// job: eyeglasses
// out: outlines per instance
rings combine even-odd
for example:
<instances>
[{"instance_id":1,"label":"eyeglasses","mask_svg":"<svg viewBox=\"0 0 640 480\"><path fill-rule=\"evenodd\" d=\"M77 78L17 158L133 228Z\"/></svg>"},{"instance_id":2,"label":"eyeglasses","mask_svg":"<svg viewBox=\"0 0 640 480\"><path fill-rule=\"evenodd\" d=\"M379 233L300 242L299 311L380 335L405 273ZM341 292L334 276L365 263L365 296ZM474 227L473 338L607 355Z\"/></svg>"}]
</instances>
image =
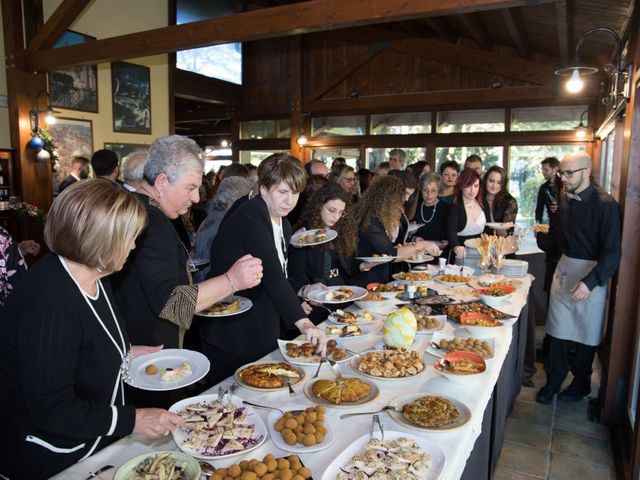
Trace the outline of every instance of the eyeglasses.
<instances>
[{"instance_id":1,"label":"eyeglasses","mask_svg":"<svg viewBox=\"0 0 640 480\"><path fill-rule=\"evenodd\" d=\"M558 170L557 175L558 178L563 178L561 177L565 176L568 178L572 178L573 174L580 171L588 169L586 168L588 167L584 167L579 169L573 170Z\"/></svg>"},{"instance_id":2,"label":"eyeglasses","mask_svg":"<svg viewBox=\"0 0 640 480\"><path fill-rule=\"evenodd\" d=\"M345 211L343 210L339 210L332 207L325 206L324 208L330 213L330 214L335 215L339 218L340 218L345 215Z\"/></svg>"}]
</instances>

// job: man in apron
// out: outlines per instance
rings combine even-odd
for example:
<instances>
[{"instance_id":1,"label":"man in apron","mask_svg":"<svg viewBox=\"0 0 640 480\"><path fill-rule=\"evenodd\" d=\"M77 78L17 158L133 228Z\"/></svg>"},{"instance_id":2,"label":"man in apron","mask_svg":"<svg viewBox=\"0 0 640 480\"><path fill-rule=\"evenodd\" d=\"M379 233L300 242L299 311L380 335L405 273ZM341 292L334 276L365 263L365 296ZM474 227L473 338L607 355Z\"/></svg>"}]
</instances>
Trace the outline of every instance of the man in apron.
<instances>
[{"instance_id":1,"label":"man in apron","mask_svg":"<svg viewBox=\"0 0 640 480\"><path fill-rule=\"evenodd\" d=\"M584 152L575 152L562 158L558 175L562 180L565 193L560 203L559 220L556 224L561 230L560 234L562 255L555 270L550 291L550 298L546 332L549 337L549 350L545 359L546 384L538 393L536 399L539 403L548 404L559 390L569 371L568 351L571 344L575 344L575 355L570 367L574 377L570 385L557 397L563 401L575 402L580 400L591 392L591 381L592 365L598 345L602 342L608 281L617 270L621 255L621 216L618 203L609 195L591 183L591 157Z\"/></svg>"}]
</instances>

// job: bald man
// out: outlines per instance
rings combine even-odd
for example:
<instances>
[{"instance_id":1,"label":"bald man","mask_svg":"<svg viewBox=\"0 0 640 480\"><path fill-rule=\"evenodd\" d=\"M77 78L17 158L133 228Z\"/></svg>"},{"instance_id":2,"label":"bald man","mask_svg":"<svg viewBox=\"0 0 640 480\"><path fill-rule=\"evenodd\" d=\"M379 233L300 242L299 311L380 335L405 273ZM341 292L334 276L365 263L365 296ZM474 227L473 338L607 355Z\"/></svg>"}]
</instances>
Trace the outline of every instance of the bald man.
<instances>
[{"instance_id":1,"label":"bald man","mask_svg":"<svg viewBox=\"0 0 640 480\"><path fill-rule=\"evenodd\" d=\"M123 180L125 182L123 186L130 191L135 191L139 189L143 181L143 177L144 167L147 161L148 153L145 151L137 151L128 155L123 162L122 169Z\"/></svg>"},{"instance_id":2,"label":"bald man","mask_svg":"<svg viewBox=\"0 0 640 480\"><path fill-rule=\"evenodd\" d=\"M312 159L304 165L308 177L311 177L313 175L320 175L326 178L329 173L329 170L323 161L315 159Z\"/></svg>"},{"instance_id":3,"label":"bald man","mask_svg":"<svg viewBox=\"0 0 640 480\"><path fill-rule=\"evenodd\" d=\"M546 384L538 393L536 399L539 403L548 404L559 390L570 368L574 377L572 383L557 396L560 401L577 402L590 393L592 366L597 347L602 342L608 281L616 273L621 255L621 216L619 206L611 196L591 183L592 163L590 156L584 152L576 152L564 157L560 163L558 175L562 181L565 193L561 199L556 221L552 222L549 237L558 239L552 244L561 249L561 256L555 271L551 287L546 332L549 337L549 350L545 359ZM575 345L575 355L573 361L569 366L568 353L570 345Z\"/></svg>"}]
</instances>

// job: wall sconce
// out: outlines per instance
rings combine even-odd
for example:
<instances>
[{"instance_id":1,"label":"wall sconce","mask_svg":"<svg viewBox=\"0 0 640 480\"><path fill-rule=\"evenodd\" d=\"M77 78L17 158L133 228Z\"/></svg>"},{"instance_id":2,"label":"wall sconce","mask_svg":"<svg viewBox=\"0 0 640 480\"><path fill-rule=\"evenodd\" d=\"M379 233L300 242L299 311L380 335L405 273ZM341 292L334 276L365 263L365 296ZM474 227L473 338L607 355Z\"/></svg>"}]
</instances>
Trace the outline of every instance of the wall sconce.
<instances>
[{"instance_id":1,"label":"wall sconce","mask_svg":"<svg viewBox=\"0 0 640 480\"><path fill-rule=\"evenodd\" d=\"M584 139L589 131L593 132L593 128L588 125L584 126L584 115L588 113L588 110L585 110L581 115L579 125L574 128L576 138L581 140ZM593 134L591 137L589 141L593 141Z\"/></svg>"},{"instance_id":2,"label":"wall sconce","mask_svg":"<svg viewBox=\"0 0 640 480\"><path fill-rule=\"evenodd\" d=\"M226 139L222 139L220 142L220 146L223 148L225 148L229 147L230 144L228 140Z\"/></svg>"},{"instance_id":3,"label":"wall sconce","mask_svg":"<svg viewBox=\"0 0 640 480\"><path fill-rule=\"evenodd\" d=\"M622 43L620 37L615 31L607 27L596 27L585 32L580 38L577 43L575 51L575 61L574 65L556 70L555 74L561 76L570 77L565 86L570 93L577 93L581 91L583 87L583 77L595 74L598 70L597 68L580 65L580 61L579 52L582 45L587 36L597 32L605 32L609 34L614 38L616 45L616 65L606 64L603 71L612 76L611 88L608 97L602 100L604 104L616 108L623 101L629 101L629 95L628 80L629 82L628 65L623 70L621 57Z\"/></svg>"},{"instance_id":4,"label":"wall sconce","mask_svg":"<svg viewBox=\"0 0 640 480\"><path fill-rule=\"evenodd\" d=\"M46 113L45 119L45 123L48 125L54 124L56 120L54 113L58 113L53 110L50 104L50 99L49 95L46 91L42 91L36 95L33 104L33 109L29 113L30 126L33 133L37 133L39 126L39 115L42 113ZM47 107L43 110L39 110L39 100L42 95L45 95L47 99Z\"/></svg>"},{"instance_id":5,"label":"wall sconce","mask_svg":"<svg viewBox=\"0 0 640 480\"><path fill-rule=\"evenodd\" d=\"M304 133L304 129L302 129L301 128L299 137L297 139L297 144L301 147L303 147L309 141Z\"/></svg>"}]
</instances>

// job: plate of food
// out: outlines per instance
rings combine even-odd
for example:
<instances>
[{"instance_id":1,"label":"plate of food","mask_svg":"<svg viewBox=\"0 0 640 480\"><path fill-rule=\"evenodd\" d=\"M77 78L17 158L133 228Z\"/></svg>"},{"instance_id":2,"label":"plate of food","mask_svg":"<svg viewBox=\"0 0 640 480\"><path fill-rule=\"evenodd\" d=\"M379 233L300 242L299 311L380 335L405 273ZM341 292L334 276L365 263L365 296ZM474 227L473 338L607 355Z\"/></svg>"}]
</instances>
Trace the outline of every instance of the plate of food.
<instances>
[{"instance_id":1,"label":"plate of food","mask_svg":"<svg viewBox=\"0 0 640 480\"><path fill-rule=\"evenodd\" d=\"M344 311L344 315L340 316L335 313L329 315L326 319L330 322L339 325L365 325L376 321L375 315L367 309L358 309L354 311L350 310Z\"/></svg>"},{"instance_id":2,"label":"plate of food","mask_svg":"<svg viewBox=\"0 0 640 480\"><path fill-rule=\"evenodd\" d=\"M379 395L379 388L374 384L363 379L352 377L344 377L340 379L332 378L321 378L305 384L304 392L307 397L314 402L320 405L333 408L351 408L368 404L374 401Z\"/></svg>"},{"instance_id":3,"label":"plate of food","mask_svg":"<svg viewBox=\"0 0 640 480\"><path fill-rule=\"evenodd\" d=\"M455 286L459 286L464 285L471 280L470 276L450 274L444 274L434 278L437 282L448 285Z\"/></svg>"},{"instance_id":4,"label":"plate of food","mask_svg":"<svg viewBox=\"0 0 640 480\"><path fill-rule=\"evenodd\" d=\"M495 337L501 332L505 324L483 313L477 312L467 312L460 315L460 324L473 336L486 337Z\"/></svg>"},{"instance_id":5,"label":"plate of food","mask_svg":"<svg viewBox=\"0 0 640 480\"><path fill-rule=\"evenodd\" d=\"M425 271L411 271L407 272L401 272L393 274L392 276L398 283L405 284L413 284L417 285L424 284L432 279L431 274Z\"/></svg>"},{"instance_id":6,"label":"plate of food","mask_svg":"<svg viewBox=\"0 0 640 480\"><path fill-rule=\"evenodd\" d=\"M385 254L374 254L369 257L357 257L355 258L364 262L373 263L387 263L395 260L399 257Z\"/></svg>"},{"instance_id":7,"label":"plate of food","mask_svg":"<svg viewBox=\"0 0 640 480\"><path fill-rule=\"evenodd\" d=\"M365 296L355 301L355 304L362 309L369 310L378 310L383 307L393 304L393 299L386 298L381 294L373 292L368 292Z\"/></svg>"},{"instance_id":8,"label":"plate of food","mask_svg":"<svg viewBox=\"0 0 640 480\"><path fill-rule=\"evenodd\" d=\"M339 338L343 340L366 337L371 335L370 331L363 329L360 325L354 324L348 324L343 326L335 325L329 325L324 328L325 334L328 338Z\"/></svg>"},{"instance_id":9,"label":"plate of food","mask_svg":"<svg viewBox=\"0 0 640 480\"><path fill-rule=\"evenodd\" d=\"M488 222L484 225L487 227L496 230L507 230L515 227L515 224L512 222Z\"/></svg>"},{"instance_id":10,"label":"plate of food","mask_svg":"<svg viewBox=\"0 0 640 480\"><path fill-rule=\"evenodd\" d=\"M474 277L469 283L469 285L476 289L491 287L513 287L516 289L522 287L522 282L518 280L505 277L504 275L490 274L483 274Z\"/></svg>"},{"instance_id":11,"label":"plate of food","mask_svg":"<svg viewBox=\"0 0 640 480\"><path fill-rule=\"evenodd\" d=\"M270 362L254 362L241 367L234 373L234 377L237 383L241 386L252 390L263 391L275 391L284 390L288 388L287 382L294 386L303 380L305 376L304 370L284 362Z\"/></svg>"},{"instance_id":12,"label":"plate of food","mask_svg":"<svg viewBox=\"0 0 640 480\"><path fill-rule=\"evenodd\" d=\"M391 401L389 406L393 408L388 410L391 417L402 426L422 431L436 432L453 430L466 424L471 418L471 411L465 404L458 400L450 397L434 395L426 395L420 392L415 392L402 395Z\"/></svg>"},{"instance_id":13,"label":"plate of food","mask_svg":"<svg viewBox=\"0 0 640 480\"><path fill-rule=\"evenodd\" d=\"M416 254L409 258L402 260L405 262L411 264L419 264L431 261L435 258L433 256L421 253L416 253Z\"/></svg>"},{"instance_id":14,"label":"plate of food","mask_svg":"<svg viewBox=\"0 0 640 480\"><path fill-rule=\"evenodd\" d=\"M199 352L185 349L164 349L157 352L141 356L133 359L128 367L125 382L136 388L152 391L165 391L178 389L192 384L203 378L209 372L210 363L206 356Z\"/></svg>"},{"instance_id":15,"label":"plate of food","mask_svg":"<svg viewBox=\"0 0 640 480\"><path fill-rule=\"evenodd\" d=\"M198 461L192 457L181 452L175 451L156 451L142 454L130 459L118 468L113 477L114 480L147 479L158 479L162 478L169 480L165 473L170 471L179 472L177 476L171 478L174 480L200 480L202 472ZM91 474L97 478L99 477Z\"/></svg>"},{"instance_id":16,"label":"plate of food","mask_svg":"<svg viewBox=\"0 0 640 480\"><path fill-rule=\"evenodd\" d=\"M316 289L308 294L307 299L322 304L339 304L347 302L351 302L361 298L367 295L368 291L364 288L356 286L332 286L324 290Z\"/></svg>"},{"instance_id":17,"label":"plate of food","mask_svg":"<svg viewBox=\"0 0 640 480\"><path fill-rule=\"evenodd\" d=\"M188 398L180 401L170 407L169 411L180 415L186 424L172 432L174 440L179 449L185 453L199 459L215 459L226 458L246 453L259 447L267 439L267 429L259 415L255 413L251 407L242 403L242 399L236 396L225 401L219 401L217 393Z\"/></svg>"},{"instance_id":18,"label":"plate of food","mask_svg":"<svg viewBox=\"0 0 640 480\"><path fill-rule=\"evenodd\" d=\"M490 307L496 307L505 303L517 289L515 287L507 285L494 285L494 286L477 289L476 292L484 303Z\"/></svg>"},{"instance_id":19,"label":"plate of food","mask_svg":"<svg viewBox=\"0 0 640 480\"><path fill-rule=\"evenodd\" d=\"M292 454L286 457L278 458L271 454L267 454L262 460L254 459L250 461L244 460L226 467L220 467L207 469L209 476L212 480L233 478L242 479L256 479L256 480L280 478L290 479L294 478L311 479L312 475L311 469L307 468L296 454ZM272 472L278 472L278 477L274 476Z\"/></svg>"},{"instance_id":20,"label":"plate of food","mask_svg":"<svg viewBox=\"0 0 640 480\"><path fill-rule=\"evenodd\" d=\"M406 285L398 284L396 282L392 282L388 284L378 283L373 283L367 284L367 291L378 294L386 298L391 299L395 298L400 293L404 293L406 289Z\"/></svg>"},{"instance_id":21,"label":"plate of food","mask_svg":"<svg viewBox=\"0 0 640 480\"><path fill-rule=\"evenodd\" d=\"M407 232L410 234L415 232L425 225L426 224L422 223L410 222L408 226Z\"/></svg>"},{"instance_id":22,"label":"plate of food","mask_svg":"<svg viewBox=\"0 0 640 480\"><path fill-rule=\"evenodd\" d=\"M435 361L433 365L435 369L453 383L462 384L470 384L481 378L486 369L486 364L483 357L479 353L467 351L459 351L447 354Z\"/></svg>"},{"instance_id":23,"label":"plate of food","mask_svg":"<svg viewBox=\"0 0 640 480\"><path fill-rule=\"evenodd\" d=\"M289 341L278 339L278 345L281 353L286 361L292 364L307 366L314 366L321 362L321 356L315 352L317 347L308 342L300 340L293 340ZM330 339L327 343L327 358L338 363L346 361L352 356L339 346L336 339Z\"/></svg>"},{"instance_id":24,"label":"plate of food","mask_svg":"<svg viewBox=\"0 0 640 480\"><path fill-rule=\"evenodd\" d=\"M446 322L446 315L432 315L430 306L415 304L409 304L404 307L412 311L417 321L417 328L416 335L430 335L437 331L439 331L443 329Z\"/></svg>"},{"instance_id":25,"label":"plate of food","mask_svg":"<svg viewBox=\"0 0 640 480\"><path fill-rule=\"evenodd\" d=\"M200 312L196 312L196 315L210 317L223 317L237 315L245 312L252 308L252 301L241 296L231 295Z\"/></svg>"},{"instance_id":26,"label":"plate of food","mask_svg":"<svg viewBox=\"0 0 640 480\"><path fill-rule=\"evenodd\" d=\"M467 337L449 336L442 335L440 332L436 332L433 337L426 350L430 354L437 357L440 357L449 353L461 351L469 351L479 353L486 360L493 359L495 348L495 338L484 338L480 339L472 336Z\"/></svg>"},{"instance_id":27,"label":"plate of food","mask_svg":"<svg viewBox=\"0 0 640 480\"><path fill-rule=\"evenodd\" d=\"M318 245L334 240L338 235L335 230L327 229L311 229L309 230L304 230L296 233L291 237L290 242L291 245L297 247L304 247Z\"/></svg>"},{"instance_id":28,"label":"plate of food","mask_svg":"<svg viewBox=\"0 0 640 480\"><path fill-rule=\"evenodd\" d=\"M329 465L320 480L356 480L364 478L393 478L401 478L405 480L437 480L443 471L446 463L445 455L440 446L433 440L404 432L385 429L384 440L372 438L370 434L366 434L352 442L341 451Z\"/></svg>"},{"instance_id":29,"label":"plate of food","mask_svg":"<svg viewBox=\"0 0 640 480\"><path fill-rule=\"evenodd\" d=\"M404 380L416 377L426 368L419 352L412 350L401 349L393 350L372 350L363 352L358 356L352 357L350 365L355 371L365 376L376 379L393 381Z\"/></svg>"},{"instance_id":30,"label":"plate of food","mask_svg":"<svg viewBox=\"0 0 640 480\"><path fill-rule=\"evenodd\" d=\"M325 408L320 405L313 407L301 408L302 412L296 415L289 411L284 414L275 410L270 412L267 422L271 438L275 446L282 450L294 453L310 453L323 450L332 445L335 439L335 435L332 427L325 419Z\"/></svg>"},{"instance_id":31,"label":"plate of food","mask_svg":"<svg viewBox=\"0 0 640 480\"><path fill-rule=\"evenodd\" d=\"M508 314L495 309L486 305L481 302L465 302L467 303L462 303L446 305L438 308L442 313L447 315L448 318L456 322L460 323L460 317L463 313L470 312L477 312L485 314L496 320L507 320L515 318L514 316Z\"/></svg>"}]
</instances>

